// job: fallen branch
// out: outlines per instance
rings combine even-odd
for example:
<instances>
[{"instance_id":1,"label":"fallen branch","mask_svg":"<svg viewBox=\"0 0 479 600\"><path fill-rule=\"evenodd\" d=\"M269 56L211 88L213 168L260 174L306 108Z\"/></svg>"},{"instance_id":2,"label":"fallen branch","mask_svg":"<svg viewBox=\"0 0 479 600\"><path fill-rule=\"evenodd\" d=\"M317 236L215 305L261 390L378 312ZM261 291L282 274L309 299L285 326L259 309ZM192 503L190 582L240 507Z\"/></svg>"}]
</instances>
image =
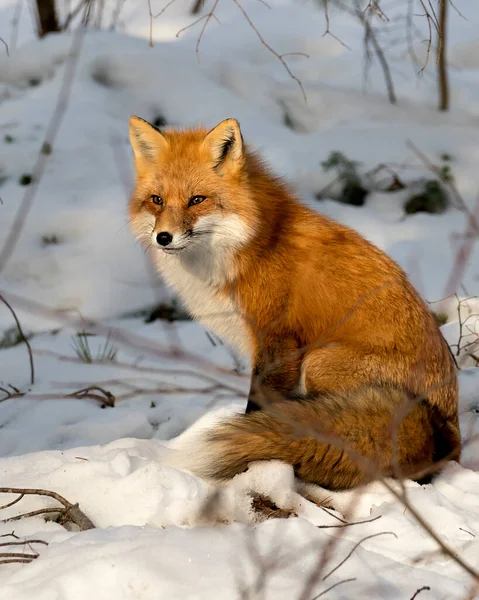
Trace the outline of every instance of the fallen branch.
<instances>
[{"instance_id":1,"label":"fallen branch","mask_svg":"<svg viewBox=\"0 0 479 600\"><path fill-rule=\"evenodd\" d=\"M0 508L6 508L18 502L26 495L36 495L49 497L54 499L61 504L64 508L46 508L33 511L5 519L1 522L5 523L15 521L33 516L37 516L41 514L47 514L54 513L58 514L57 522L70 531L71 524L76 526L82 531L95 528L93 523L80 509L78 503L74 504L71 503L58 493L49 490L30 488L16 488L0 487L0 493L11 494L17 494L20 496L15 501Z\"/></svg>"},{"instance_id":2,"label":"fallen branch","mask_svg":"<svg viewBox=\"0 0 479 600\"><path fill-rule=\"evenodd\" d=\"M29 539L25 540L0 543L0 547L4 548L12 546L28 546L31 552L30 554L15 552L0 552L0 564L19 563L29 563L39 557L39 553L32 548L32 544L37 544L48 545L48 542L38 539ZM18 540L20 539L13 532L9 534L5 534L0 537L6 537L11 536Z\"/></svg>"},{"instance_id":3,"label":"fallen branch","mask_svg":"<svg viewBox=\"0 0 479 600\"><path fill-rule=\"evenodd\" d=\"M81 398L88 398L97 400L103 404L114 408L116 398L112 393L100 387L96 386L90 386L67 395L66 397ZM98 394L93 392L101 392Z\"/></svg>"},{"instance_id":4,"label":"fallen branch","mask_svg":"<svg viewBox=\"0 0 479 600\"><path fill-rule=\"evenodd\" d=\"M10 392L7 388L0 386L0 391L4 392L6 396L0 399L0 402L11 399L26 397L26 398L34 400L52 400L69 398L80 399L92 399L101 403L102 407L106 406L113 407L115 406L116 396L110 392L98 386L90 386L68 394L28 394L25 392L21 392L15 389L14 393Z\"/></svg>"}]
</instances>

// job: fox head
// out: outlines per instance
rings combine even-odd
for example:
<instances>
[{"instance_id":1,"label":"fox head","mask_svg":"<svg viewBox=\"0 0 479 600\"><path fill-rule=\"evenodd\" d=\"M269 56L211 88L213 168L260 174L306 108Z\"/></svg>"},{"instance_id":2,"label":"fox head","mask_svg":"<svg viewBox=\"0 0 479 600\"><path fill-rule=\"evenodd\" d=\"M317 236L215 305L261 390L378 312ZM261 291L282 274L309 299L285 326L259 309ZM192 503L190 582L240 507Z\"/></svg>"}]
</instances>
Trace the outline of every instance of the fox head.
<instances>
[{"instance_id":1,"label":"fox head","mask_svg":"<svg viewBox=\"0 0 479 600\"><path fill-rule=\"evenodd\" d=\"M151 246L162 254L176 255L183 257L238 249L250 239L253 230L252 217L245 167L246 154L239 125L235 119L227 119L210 131L201 128L181 131L173 130L160 131L142 119L133 116L130 120L130 139L133 151L136 174L136 185L129 206L130 221L137 238L147 246Z\"/></svg>"}]
</instances>

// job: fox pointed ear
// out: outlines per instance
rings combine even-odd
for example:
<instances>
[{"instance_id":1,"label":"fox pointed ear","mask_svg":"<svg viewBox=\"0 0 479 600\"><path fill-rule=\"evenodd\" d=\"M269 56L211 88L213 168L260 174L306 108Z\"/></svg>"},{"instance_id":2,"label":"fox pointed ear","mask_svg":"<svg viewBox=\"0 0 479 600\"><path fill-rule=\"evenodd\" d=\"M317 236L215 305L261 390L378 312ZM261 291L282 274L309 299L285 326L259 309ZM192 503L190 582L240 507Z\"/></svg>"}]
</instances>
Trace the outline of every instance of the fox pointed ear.
<instances>
[{"instance_id":1,"label":"fox pointed ear","mask_svg":"<svg viewBox=\"0 0 479 600\"><path fill-rule=\"evenodd\" d=\"M236 119L231 118L225 120L220 123L205 136L204 143L208 147L213 160L215 169L226 165L234 170L241 168L244 162L244 149L242 136L239 124Z\"/></svg>"},{"instance_id":2,"label":"fox pointed ear","mask_svg":"<svg viewBox=\"0 0 479 600\"><path fill-rule=\"evenodd\" d=\"M136 116L131 116L129 123L129 133L130 141L133 151L135 163L137 168L145 163L150 163L155 161L160 153L168 146L168 141L157 129L146 121Z\"/></svg>"}]
</instances>

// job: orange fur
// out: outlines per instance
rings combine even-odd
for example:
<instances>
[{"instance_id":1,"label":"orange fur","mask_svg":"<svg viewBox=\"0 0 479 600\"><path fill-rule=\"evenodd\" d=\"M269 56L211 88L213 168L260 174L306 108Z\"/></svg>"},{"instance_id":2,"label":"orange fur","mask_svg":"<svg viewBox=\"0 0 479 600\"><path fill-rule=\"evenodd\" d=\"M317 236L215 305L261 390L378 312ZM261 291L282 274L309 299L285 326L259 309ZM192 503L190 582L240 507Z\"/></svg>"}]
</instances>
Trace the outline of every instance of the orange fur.
<instances>
[{"instance_id":1,"label":"orange fur","mask_svg":"<svg viewBox=\"0 0 479 600\"><path fill-rule=\"evenodd\" d=\"M432 315L397 264L354 231L320 215L299 203L283 182L271 174L258 157L244 145L238 123L230 118L209 132L204 129L160 132L139 118L132 118L130 128L138 182L130 203L130 218L138 238L154 246L157 267L193 315L252 358L253 372L247 415L220 426L206 439L213 458L207 474L231 477L253 460L279 458L295 465L299 476L333 488L351 487L370 477L345 449L354 430L354 451L378 464L378 474L393 474L393 456L396 451L401 463L400 472L412 477L414 470L445 457L459 460L460 446L457 405L458 393L454 363ZM342 459L322 461L323 444L308 433L294 432L281 422L280 413L303 424L323 422L330 436L337 436ZM391 432L405 397L411 402L400 426L395 450L384 436L385 431ZM178 249L163 251L155 241L156 234L169 231ZM190 197L205 197L200 203L188 206ZM152 195L162 197L162 207L150 201ZM299 447L309 456L306 470ZM309 400L284 400L298 394Z\"/></svg>"}]
</instances>

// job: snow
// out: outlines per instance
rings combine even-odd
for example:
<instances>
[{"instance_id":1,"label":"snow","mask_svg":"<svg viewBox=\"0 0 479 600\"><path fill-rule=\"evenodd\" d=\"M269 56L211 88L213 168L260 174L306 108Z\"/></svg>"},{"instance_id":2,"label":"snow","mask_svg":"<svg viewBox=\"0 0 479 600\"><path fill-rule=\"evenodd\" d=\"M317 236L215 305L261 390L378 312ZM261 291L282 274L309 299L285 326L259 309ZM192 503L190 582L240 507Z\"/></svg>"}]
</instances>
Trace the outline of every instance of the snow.
<instances>
[{"instance_id":1,"label":"snow","mask_svg":"<svg viewBox=\"0 0 479 600\"><path fill-rule=\"evenodd\" d=\"M319 165L335 149L360 162L362 174L386 161L408 182L429 174L409 144L409 140L435 163L447 152L458 189L471 211L478 197L479 134L477 31L479 11L464 0L455 4L468 20L451 10L450 41L452 112L437 114L433 59L422 78L400 48L390 53L399 105L388 105L381 71L374 62L363 82L362 29L349 17L331 8L331 31L350 47L350 51L331 36L321 37L325 18L315 2L273 1L270 8L251 0L242 4L265 39L278 52L308 53L289 57L288 64L304 85L308 102L278 60L266 50L232 1L218 4L220 24L211 21L200 44L199 63L195 53L200 24L176 37L178 30L192 22L185 3L177 2L153 22L153 47L149 47L148 3L125 3L116 32L90 31L83 41L65 113L19 242L0 277L0 292L10 301L31 341L36 379L32 386L25 344L0 349L0 385L14 394L11 385L27 395L0 401L0 486L49 488L78 503L98 529L76 533L38 517L0 524L0 533L45 540L49 546L35 546L41 557L27 565L2 564L0 599L78 600L89 596L99 600L178 598L250 598L311 600L332 585L349 579L323 596L329 598L409 598L426 585L419 598L465 598L472 581L454 561L446 557L403 504L379 483L358 491L335 494L295 481L291 467L275 462L257 465L219 488L174 465L179 451L193 447L199 433L226 414L244 409L250 366L191 321L145 323L140 313L172 297L152 272L147 257L132 239L125 210L133 177L126 123L132 113L150 120L162 117L169 125L213 124L232 115L240 120L244 136L311 206L357 229L401 264L422 295L448 321L441 329L456 354L460 336L459 315L473 328L479 307L479 245L474 246L457 293L462 302L458 313L458 297L441 300L467 224L466 212L452 208L442 215L417 214L405 217L402 208L408 192L373 192L362 208L314 198L334 177ZM0 36L10 44L10 57L0 51L0 251L27 188L18 181L32 172L78 39L69 32L35 41L28 7L21 8L17 43L12 43L10 21L19 3L0 0ZM452 550L474 569L479 570L479 370L463 348L476 333L463 330L459 363L461 430L465 445L461 465L452 464L429 486L406 482L407 500ZM84 363L74 349L74 335L85 329L98 335L88 338L93 357L100 353L108 334L116 361ZM262 522L251 503L258 494L269 496L280 508L293 509L299 517ZM30 496L2 511L2 518L57 504L53 500ZM115 407L73 394L93 384L116 395ZM14 325L10 311L0 307L0 341ZM304 492L316 499L328 498L338 511L328 513L303 497ZM333 548L320 578L307 586L328 548ZM106 3L104 24L108 24L116 3ZM340 528L338 518L366 522ZM1 505L13 500L11 494L0 494ZM353 550L347 562L323 580ZM155 15L163 7L151 2Z\"/></svg>"}]
</instances>

